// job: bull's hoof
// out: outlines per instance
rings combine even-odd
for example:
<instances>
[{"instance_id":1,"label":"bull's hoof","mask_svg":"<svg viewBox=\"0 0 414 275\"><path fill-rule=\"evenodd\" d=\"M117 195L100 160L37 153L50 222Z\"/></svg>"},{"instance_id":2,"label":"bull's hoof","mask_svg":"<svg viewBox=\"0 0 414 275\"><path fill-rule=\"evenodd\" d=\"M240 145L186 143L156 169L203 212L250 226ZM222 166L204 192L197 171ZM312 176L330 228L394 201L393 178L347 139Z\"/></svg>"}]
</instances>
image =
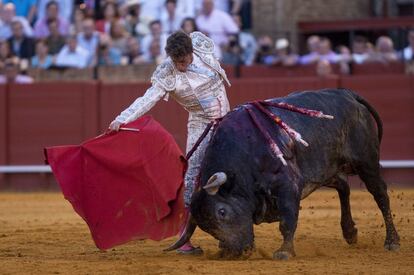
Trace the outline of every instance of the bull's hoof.
<instances>
[{"instance_id":1,"label":"bull's hoof","mask_svg":"<svg viewBox=\"0 0 414 275\"><path fill-rule=\"evenodd\" d=\"M294 256L294 255L287 251L276 251L273 255L273 259L278 260L287 260Z\"/></svg>"},{"instance_id":2,"label":"bull's hoof","mask_svg":"<svg viewBox=\"0 0 414 275\"><path fill-rule=\"evenodd\" d=\"M358 230L356 228L352 228L354 229L350 232L344 233L344 237L346 241L349 245L355 244L357 243L358 235Z\"/></svg>"},{"instance_id":3,"label":"bull's hoof","mask_svg":"<svg viewBox=\"0 0 414 275\"><path fill-rule=\"evenodd\" d=\"M400 249L400 244L398 243L388 243L387 245L387 242L384 246L384 249L388 251L399 251Z\"/></svg>"}]
</instances>

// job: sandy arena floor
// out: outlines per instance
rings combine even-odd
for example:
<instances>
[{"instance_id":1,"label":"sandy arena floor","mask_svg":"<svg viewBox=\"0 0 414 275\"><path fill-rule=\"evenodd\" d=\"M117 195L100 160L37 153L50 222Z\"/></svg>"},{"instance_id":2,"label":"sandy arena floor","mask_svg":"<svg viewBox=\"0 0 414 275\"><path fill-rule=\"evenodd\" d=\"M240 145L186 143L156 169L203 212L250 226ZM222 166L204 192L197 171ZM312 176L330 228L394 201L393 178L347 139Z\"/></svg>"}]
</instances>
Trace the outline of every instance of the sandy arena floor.
<instances>
[{"instance_id":1,"label":"sandy arena floor","mask_svg":"<svg viewBox=\"0 0 414 275\"><path fill-rule=\"evenodd\" d=\"M98 251L93 243L86 225L59 193L38 193L30 194L0 193L0 274L141 274L245 274L309 273L316 274L391 274L414 274L414 190L390 190L396 225L401 237L401 250L397 252L384 252L383 245L385 231L382 218L376 205L367 191L352 191L351 200L353 215L359 231L358 245L349 247L342 238L339 222L339 201L335 191L323 190L315 193L303 201L295 241L297 257L287 261L276 261L271 259L274 250L278 248L281 242L281 237L276 224L263 224L256 227L256 252L249 260L231 261L216 260L217 242L211 237L198 229L193 239L195 244L202 246L206 252L204 256L178 256L175 252L165 253L161 250L169 245L172 239L161 242L139 241L127 244L106 252Z\"/></svg>"}]
</instances>

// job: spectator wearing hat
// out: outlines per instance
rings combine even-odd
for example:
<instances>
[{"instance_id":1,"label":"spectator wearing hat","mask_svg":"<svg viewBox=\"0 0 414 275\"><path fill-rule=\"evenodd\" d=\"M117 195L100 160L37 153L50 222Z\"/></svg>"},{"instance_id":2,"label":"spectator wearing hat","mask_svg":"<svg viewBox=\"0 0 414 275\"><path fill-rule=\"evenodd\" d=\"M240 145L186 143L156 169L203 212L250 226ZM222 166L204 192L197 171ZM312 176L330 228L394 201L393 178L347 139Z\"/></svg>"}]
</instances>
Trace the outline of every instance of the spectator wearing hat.
<instances>
[{"instance_id":1,"label":"spectator wearing hat","mask_svg":"<svg viewBox=\"0 0 414 275\"><path fill-rule=\"evenodd\" d=\"M81 68L85 68L88 66L90 57L88 51L84 49L77 44L77 37L74 35L70 35L67 39L67 43L61 50L58 54L56 58L56 66L63 67Z\"/></svg>"},{"instance_id":2,"label":"spectator wearing hat","mask_svg":"<svg viewBox=\"0 0 414 275\"><path fill-rule=\"evenodd\" d=\"M32 37L33 35L33 30L28 21L25 17L20 16L16 16L15 6L13 3L10 3L6 4L1 7L0 18L0 39L4 40L9 39L12 35L12 28L11 26L13 21L20 21L23 27L24 34L28 37Z\"/></svg>"},{"instance_id":3,"label":"spectator wearing hat","mask_svg":"<svg viewBox=\"0 0 414 275\"><path fill-rule=\"evenodd\" d=\"M0 84L11 83L24 84L28 84L33 83L33 79L29 76L24 75L20 74L20 64L17 59L15 59L11 58L5 62L5 64L2 75L0 75Z\"/></svg>"},{"instance_id":4,"label":"spectator wearing hat","mask_svg":"<svg viewBox=\"0 0 414 275\"><path fill-rule=\"evenodd\" d=\"M275 57L272 62L271 60L271 65L292 66L297 65L299 61L299 57L298 55L291 52L289 41L285 38L281 38L276 40L275 45Z\"/></svg>"},{"instance_id":5,"label":"spectator wearing hat","mask_svg":"<svg viewBox=\"0 0 414 275\"><path fill-rule=\"evenodd\" d=\"M58 23L58 29L60 34L64 36L68 35L70 25L67 20L59 15L59 6L58 2L54 1L51 1L46 4L46 15L43 17L37 20L34 31L36 39L37 38L43 38L47 37L50 33L49 31L48 24L49 20L56 20Z\"/></svg>"}]
</instances>

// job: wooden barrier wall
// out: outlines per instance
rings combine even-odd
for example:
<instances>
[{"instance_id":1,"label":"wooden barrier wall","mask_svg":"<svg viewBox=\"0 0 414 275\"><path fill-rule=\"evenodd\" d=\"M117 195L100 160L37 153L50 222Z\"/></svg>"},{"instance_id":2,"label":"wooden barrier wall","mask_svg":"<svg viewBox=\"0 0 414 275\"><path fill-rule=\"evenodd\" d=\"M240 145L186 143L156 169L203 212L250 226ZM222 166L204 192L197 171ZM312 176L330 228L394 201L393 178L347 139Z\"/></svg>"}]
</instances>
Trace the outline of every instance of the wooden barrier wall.
<instances>
[{"instance_id":1,"label":"wooden barrier wall","mask_svg":"<svg viewBox=\"0 0 414 275\"><path fill-rule=\"evenodd\" d=\"M392 75L370 76L364 76L342 77L340 80L340 86L348 88L356 91L370 102L378 112L383 122L384 135L381 145L381 159L414 159L414 77L402 75Z\"/></svg>"},{"instance_id":2,"label":"wooden barrier wall","mask_svg":"<svg viewBox=\"0 0 414 275\"><path fill-rule=\"evenodd\" d=\"M7 99L6 86L0 86L0 165L4 165L7 164L7 148L8 144L7 135L7 130L8 126L7 123L8 119L7 116L8 110Z\"/></svg>"},{"instance_id":3,"label":"wooden barrier wall","mask_svg":"<svg viewBox=\"0 0 414 275\"><path fill-rule=\"evenodd\" d=\"M76 144L103 132L112 120L136 98L143 94L150 85L146 83L134 83L116 84L91 82L71 83L60 83L37 83L30 85L20 85L0 86L0 165L44 164L43 150L45 146ZM353 89L366 98L378 111L384 122L384 136L381 148L382 159L414 159L414 77L402 75L386 75L380 77L374 76L331 77L327 79L315 77L303 77L232 79L232 85L227 91L232 107L250 100L284 96L293 91L341 87ZM181 148L185 149L187 113L171 98L168 102L161 101L150 112L174 137ZM2 179L0 174L0 190L8 187L17 178L22 179L21 175L8 175ZM39 185L54 186L53 179L37 176ZM414 184L414 174L410 171L400 182ZM23 181L23 187L33 185L34 179ZM395 179L395 174L388 172L390 180Z\"/></svg>"}]
</instances>

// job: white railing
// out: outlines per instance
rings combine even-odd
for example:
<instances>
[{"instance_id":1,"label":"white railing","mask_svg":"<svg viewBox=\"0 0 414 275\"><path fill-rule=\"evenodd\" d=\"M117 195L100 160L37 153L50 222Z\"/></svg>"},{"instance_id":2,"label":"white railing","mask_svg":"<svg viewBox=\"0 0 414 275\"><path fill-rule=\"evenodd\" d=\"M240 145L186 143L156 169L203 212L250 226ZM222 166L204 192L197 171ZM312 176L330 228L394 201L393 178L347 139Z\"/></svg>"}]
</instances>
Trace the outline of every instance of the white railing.
<instances>
[{"instance_id":1,"label":"white railing","mask_svg":"<svg viewBox=\"0 0 414 275\"><path fill-rule=\"evenodd\" d=\"M7 165L3 166L0 166L0 173L8 174L27 173L51 173L52 171L49 165ZM382 168L414 168L414 160L382 160L384 161L380 161Z\"/></svg>"}]
</instances>

